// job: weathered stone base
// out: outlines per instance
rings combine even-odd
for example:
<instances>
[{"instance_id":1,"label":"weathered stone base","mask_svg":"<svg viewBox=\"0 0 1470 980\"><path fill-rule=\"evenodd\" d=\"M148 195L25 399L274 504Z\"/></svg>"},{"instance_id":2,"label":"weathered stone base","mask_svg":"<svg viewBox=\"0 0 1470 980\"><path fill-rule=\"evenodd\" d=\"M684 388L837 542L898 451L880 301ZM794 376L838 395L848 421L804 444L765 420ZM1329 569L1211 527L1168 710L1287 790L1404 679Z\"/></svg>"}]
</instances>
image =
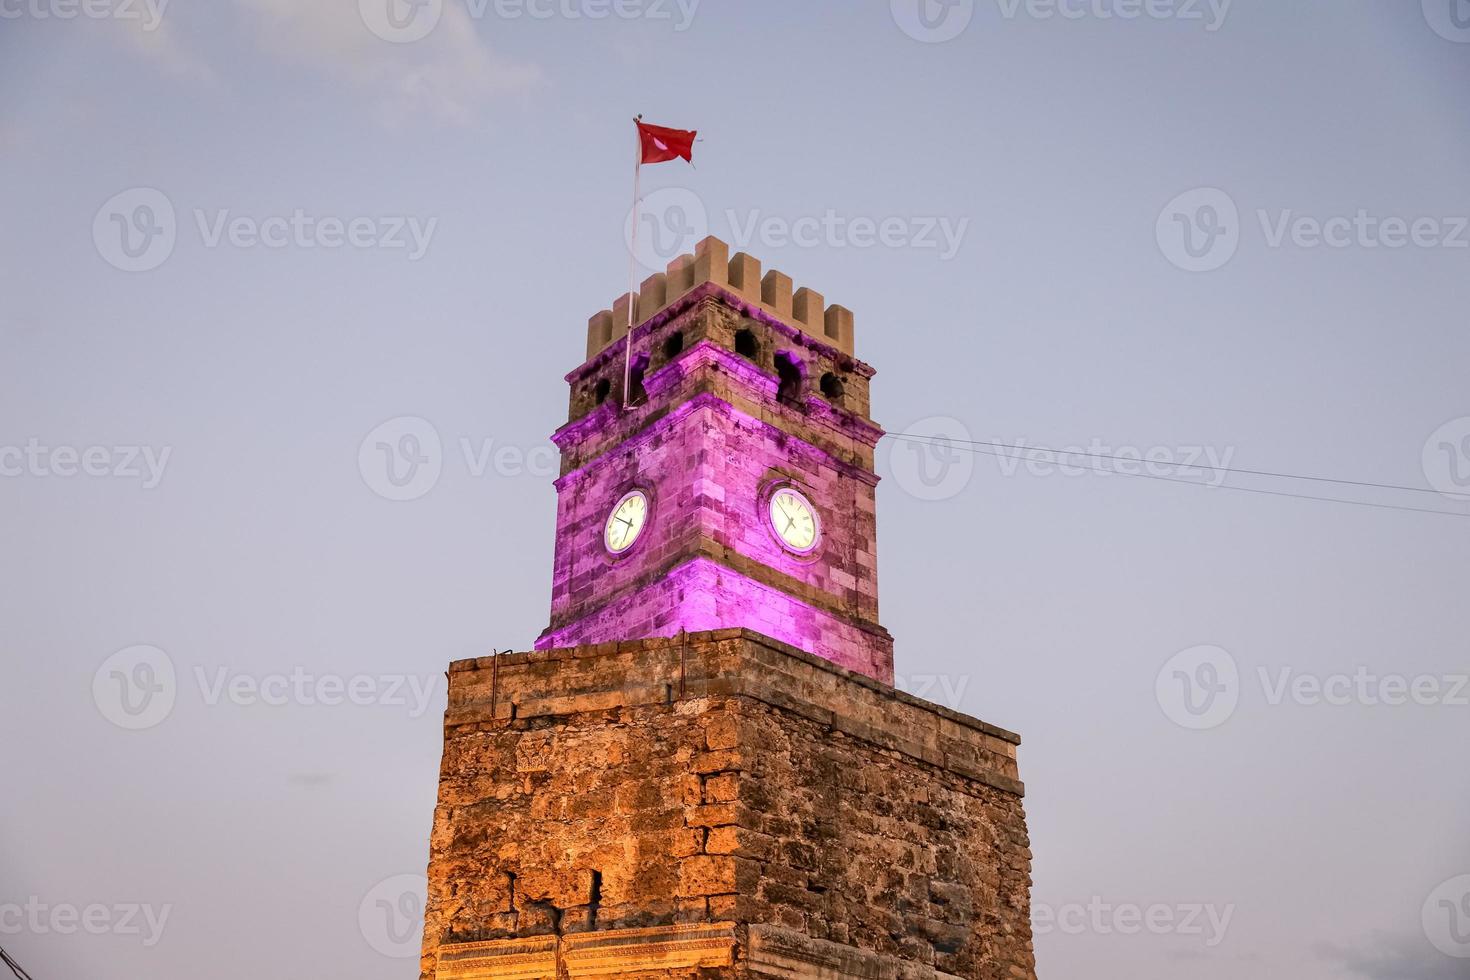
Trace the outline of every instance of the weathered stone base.
<instances>
[{"instance_id":1,"label":"weathered stone base","mask_svg":"<svg viewBox=\"0 0 1470 980\"><path fill-rule=\"evenodd\" d=\"M422 976L448 979L606 976L864 977L873 980L928 980L944 976L1011 980L1035 976L1029 925L1029 849L1016 766L1017 737L745 630L725 630L666 639L506 655L452 664L441 785L432 839Z\"/></svg>"},{"instance_id":2,"label":"weathered stone base","mask_svg":"<svg viewBox=\"0 0 1470 980\"><path fill-rule=\"evenodd\" d=\"M447 945L439 947L436 980L543 980L652 973L666 975L698 972L703 976L755 975L786 980L848 980L950 980L950 975L891 956L867 952L853 946L814 939L792 930L761 924L739 927L733 923L680 925ZM744 938L745 953L737 970L736 959L737 930Z\"/></svg>"},{"instance_id":3,"label":"weathered stone base","mask_svg":"<svg viewBox=\"0 0 1470 980\"><path fill-rule=\"evenodd\" d=\"M590 932L563 936L543 936L441 946L438 953L437 980L554 980L561 976L576 977L623 975L634 973L681 971L734 966L735 923L713 923Z\"/></svg>"}]
</instances>

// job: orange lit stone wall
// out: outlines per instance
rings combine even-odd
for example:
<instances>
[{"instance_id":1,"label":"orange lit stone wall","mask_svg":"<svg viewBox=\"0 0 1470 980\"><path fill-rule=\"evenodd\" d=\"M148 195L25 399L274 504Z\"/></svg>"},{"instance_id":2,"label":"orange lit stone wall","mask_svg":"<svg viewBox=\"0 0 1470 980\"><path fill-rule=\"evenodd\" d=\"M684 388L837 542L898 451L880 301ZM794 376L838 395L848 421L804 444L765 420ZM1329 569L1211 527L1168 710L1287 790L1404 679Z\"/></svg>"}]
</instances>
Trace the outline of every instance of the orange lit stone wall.
<instances>
[{"instance_id":1,"label":"orange lit stone wall","mask_svg":"<svg viewBox=\"0 0 1470 980\"><path fill-rule=\"evenodd\" d=\"M502 656L453 664L440 795L433 826L423 977L574 976L622 973L620 955L644 974L1013 978L1034 977L1028 909L1030 855L1016 765L1017 736L925 702L743 629ZM676 940L701 949L699 965L658 968L657 957ZM503 955L495 966L462 967L486 948ZM587 944L606 932L606 940L592 956Z\"/></svg>"}]
</instances>

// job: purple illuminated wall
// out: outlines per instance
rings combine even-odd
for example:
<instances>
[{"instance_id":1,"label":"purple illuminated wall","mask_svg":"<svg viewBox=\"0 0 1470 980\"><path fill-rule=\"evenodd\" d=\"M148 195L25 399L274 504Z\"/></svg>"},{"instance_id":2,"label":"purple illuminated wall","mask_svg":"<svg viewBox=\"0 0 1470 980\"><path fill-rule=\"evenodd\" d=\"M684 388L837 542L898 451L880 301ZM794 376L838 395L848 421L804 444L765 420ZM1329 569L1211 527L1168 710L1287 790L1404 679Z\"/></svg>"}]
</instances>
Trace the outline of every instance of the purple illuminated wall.
<instances>
[{"instance_id":1,"label":"purple illuminated wall","mask_svg":"<svg viewBox=\"0 0 1470 980\"><path fill-rule=\"evenodd\" d=\"M892 681L892 639L877 622L876 525L872 447L881 432L862 414L829 403L812 390L781 402L774 365L777 358L798 358L808 378L840 356L782 323L743 307L724 290L708 289L650 323L638 347L659 352L664 338L680 334L678 349L659 359L644 379L647 400L626 411L615 394L576 418L555 436L564 454L564 475L557 481L558 514L551 622L536 644L541 649L731 627L746 627L887 683ZM816 505L822 524L821 543L811 555L798 556L782 548L766 516L769 493L784 484L796 487ZM633 488L645 491L651 502L648 523L633 548L614 557L603 544L603 528L612 505ZM601 374L620 383L619 344L569 377L575 391ZM751 358L733 352L735 330L761 330L760 351ZM872 371L848 359L863 383Z\"/></svg>"}]
</instances>

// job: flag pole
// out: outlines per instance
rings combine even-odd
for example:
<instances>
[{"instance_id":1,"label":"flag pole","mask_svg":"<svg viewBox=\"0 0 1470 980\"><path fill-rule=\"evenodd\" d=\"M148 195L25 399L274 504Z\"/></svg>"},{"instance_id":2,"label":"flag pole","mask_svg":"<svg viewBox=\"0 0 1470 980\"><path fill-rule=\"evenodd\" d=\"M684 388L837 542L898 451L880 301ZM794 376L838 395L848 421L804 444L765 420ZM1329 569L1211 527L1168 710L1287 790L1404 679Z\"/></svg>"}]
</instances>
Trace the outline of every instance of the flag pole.
<instances>
[{"instance_id":1,"label":"flag pole","mask_svg":"<svg viewBox=\"0 0 1470 980\"><path fill-rule=\"evenodd\" d=\"M632 225L630 244L627 332L625 336L625 362L623 384L623 405L625 409L631 407L631 360L632 336L638 295L636 287L636 249L640 220L640 189L642 154L642 139L636 125L641 119L641 113L634 118L636 143L635 164L635 177L633 186Z\"/></svg>"}]
</instances>

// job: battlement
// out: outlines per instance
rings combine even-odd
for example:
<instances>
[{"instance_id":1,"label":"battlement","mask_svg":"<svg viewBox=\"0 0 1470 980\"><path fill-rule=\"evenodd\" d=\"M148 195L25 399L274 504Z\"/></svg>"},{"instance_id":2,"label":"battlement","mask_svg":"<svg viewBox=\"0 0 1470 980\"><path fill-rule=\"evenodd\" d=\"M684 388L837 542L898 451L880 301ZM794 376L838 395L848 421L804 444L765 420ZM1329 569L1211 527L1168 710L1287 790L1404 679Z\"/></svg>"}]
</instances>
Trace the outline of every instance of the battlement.
<instances>
[{"instance_id":1,"label":"battlement","mask_svg":"<svg viewBox=\"0 0 1470 980\"><path fill-rule=\"evenodd\" d=\"M849 355L854 353L853 312L839 305L824 306L824 296L804 286L794 291L792 278L775 269L762 274L760 261L743 252L730 257L728 244L712 236L699 241L693 254L682 255L668 263L666 272L656 273L645 280L637 293L633 324L639 325L698 286L712 282L735 293L767 313ZM630 295L624 293L611 307L589 318L586 356L590 359L628 333Z\"/></svg>"}]
</instances>

